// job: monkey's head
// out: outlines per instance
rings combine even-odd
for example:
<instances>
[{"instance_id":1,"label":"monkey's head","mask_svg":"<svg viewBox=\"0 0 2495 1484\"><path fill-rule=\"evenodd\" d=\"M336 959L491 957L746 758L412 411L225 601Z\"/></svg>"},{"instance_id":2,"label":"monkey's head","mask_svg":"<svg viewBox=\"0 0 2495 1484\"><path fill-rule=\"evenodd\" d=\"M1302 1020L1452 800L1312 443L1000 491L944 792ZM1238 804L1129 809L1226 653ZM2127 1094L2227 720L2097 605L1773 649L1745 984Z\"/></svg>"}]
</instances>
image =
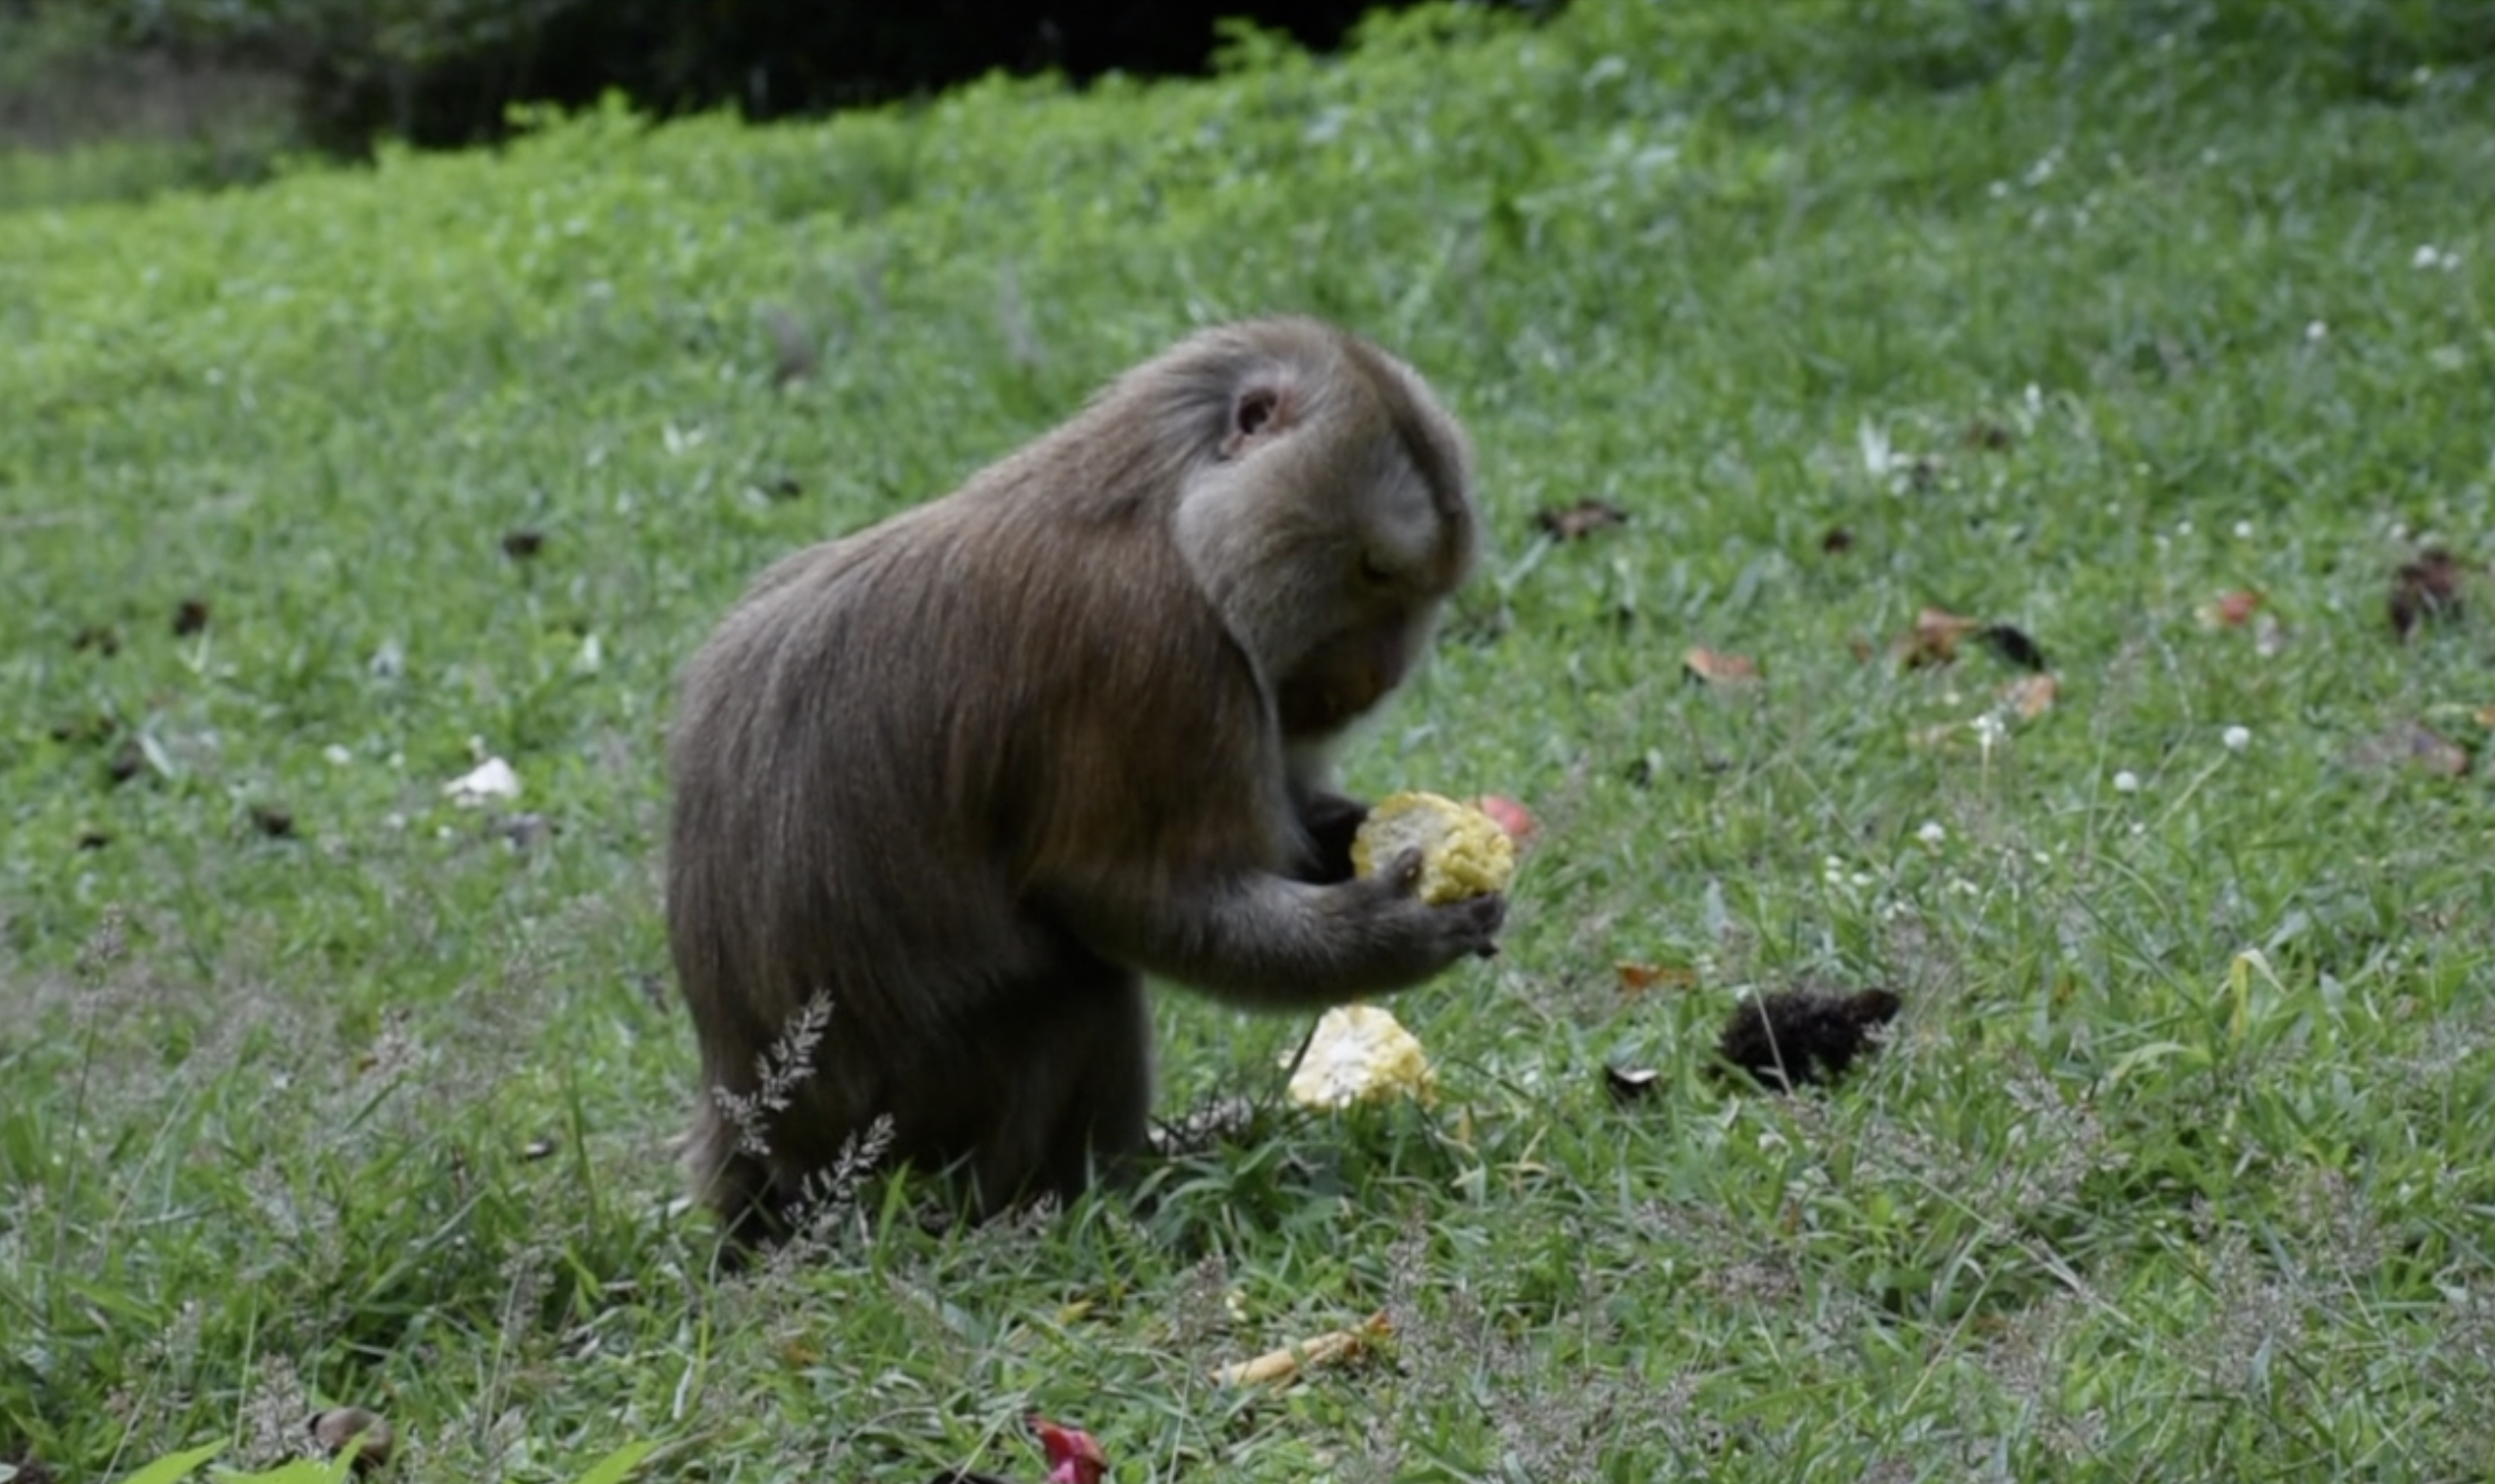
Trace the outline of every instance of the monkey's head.
<instances>
[{"instance_id":1,"label":"monkey's head","mask_svg":"<svg viewBox=\"0 0 2495 1484\"><path fill-rule=\"evenodd\" d=\"M1162 427L1184 427L1196 456L1181 476L1173 521L1176 539L1199 585L1264 680L1284 738L1293 742L1322 742L1366 713L1401 683L1429 643L1440 608L1472 568L1478 544L1468 444L1460 427L1413 369L1373 346L1315 321L1279 318L1230 326L1198 335L1133 376L1131 387L1164 402Z\"/></svg>"}]
</instances>

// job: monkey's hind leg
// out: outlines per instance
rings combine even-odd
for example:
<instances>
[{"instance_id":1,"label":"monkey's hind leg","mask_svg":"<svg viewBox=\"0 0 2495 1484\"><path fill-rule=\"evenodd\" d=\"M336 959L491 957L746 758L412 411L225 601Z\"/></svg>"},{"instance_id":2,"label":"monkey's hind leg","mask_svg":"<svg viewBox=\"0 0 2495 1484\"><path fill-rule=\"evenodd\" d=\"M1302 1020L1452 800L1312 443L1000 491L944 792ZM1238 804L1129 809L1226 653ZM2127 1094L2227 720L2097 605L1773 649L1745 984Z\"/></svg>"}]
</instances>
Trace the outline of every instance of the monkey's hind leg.
<instances>
[{"instance_id":1,"label":"monkey's hind leg","mask_svg":"<svg viewBox=\"0 0 2495 1484\"><path fill-rule=\"evenodd\" d=\"M1086 954L1056 965L1043 984L1032 984L1023 993L1041 1012L1017 1027L1010 1045L998 1047L1014 1069L1000 1082L1012 1090L998 1105L972 1164L979 1205L992 1212L1032 1196L1050 1194L1068 1200L1095 1183L1118 1184L1132 1175L1136 1158L1147 1149L1154 1090L1154 1050L1150 1006L1139 975Z\"/></svg>"},{"instance_id":2,"label":"monkey's hind leg","mask_svg":"<svg viewBox=\"0 0 2495 1484\"><path fill-rule=\"evenodd\" d=\"M739 1131L707 1097L700 1105L682 1157L688 1187L695 1199L715 1212L721 1222L724 1259L732 1264L785 1234L785 1211L767 1162L741 1148Z\"/></svg>"}]
</instances>

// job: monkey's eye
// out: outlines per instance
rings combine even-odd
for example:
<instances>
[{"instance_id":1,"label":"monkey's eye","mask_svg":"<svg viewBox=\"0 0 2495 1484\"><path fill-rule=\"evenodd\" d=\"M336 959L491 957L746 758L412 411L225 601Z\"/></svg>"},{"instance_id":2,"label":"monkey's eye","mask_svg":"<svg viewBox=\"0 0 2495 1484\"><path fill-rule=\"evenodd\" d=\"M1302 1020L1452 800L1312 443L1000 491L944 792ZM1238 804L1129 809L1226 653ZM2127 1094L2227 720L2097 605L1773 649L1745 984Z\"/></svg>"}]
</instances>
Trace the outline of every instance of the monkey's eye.
<instances>
[{"instance_id":1,"label":"monkey's eye","mask_svg":"<svg viewBox=\"0 0 2495 1484\"><path fill-rule=\"evenodd\" d=\"M1371 588L1382 588L1390 586L1396 581L1395 573L1376 560L1373 556L1364 553L1359 560L1358 577L1362 585Z\"/></svg>"}]
</instances>

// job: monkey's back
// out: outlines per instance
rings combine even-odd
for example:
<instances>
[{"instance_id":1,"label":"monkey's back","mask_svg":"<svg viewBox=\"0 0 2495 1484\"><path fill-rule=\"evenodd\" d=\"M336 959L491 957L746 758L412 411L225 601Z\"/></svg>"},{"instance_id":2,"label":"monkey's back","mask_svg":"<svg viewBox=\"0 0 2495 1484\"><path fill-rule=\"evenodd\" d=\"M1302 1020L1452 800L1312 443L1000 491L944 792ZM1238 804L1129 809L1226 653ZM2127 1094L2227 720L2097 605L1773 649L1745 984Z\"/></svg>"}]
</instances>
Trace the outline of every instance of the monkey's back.
<instances>
[{"instance_id":1,"label":"monkey's back","mask_svg":"<svg viewBox=\"0 0 2495 1484\"><path fill-rule=\"evenodd\" d=\"M752 1060L818 990L833 1001L818 1072L833 1098L875 1107L883 1088L921 1085L937 1060L1013 1008L997 1002L1076 950L1046 905L1064 874L1102 860L1173 861L1284 848L1264 811L1281 784L1278 755L1217 741L1266 736L1254 675L1150 525L1157 511L1103 510L1069 531L1063 502L1017 486L1011 460L955 495L785 559L762 574L687 668L671 747L675 799L667 886L671 944L712 1080L742 1092L753 1080ZM1185 756L1135 768L1134 749L1177 744ZM1210 813L1217 838L1171 840L1172 829L1203 831Z\"/></svg>"}]
</instances>

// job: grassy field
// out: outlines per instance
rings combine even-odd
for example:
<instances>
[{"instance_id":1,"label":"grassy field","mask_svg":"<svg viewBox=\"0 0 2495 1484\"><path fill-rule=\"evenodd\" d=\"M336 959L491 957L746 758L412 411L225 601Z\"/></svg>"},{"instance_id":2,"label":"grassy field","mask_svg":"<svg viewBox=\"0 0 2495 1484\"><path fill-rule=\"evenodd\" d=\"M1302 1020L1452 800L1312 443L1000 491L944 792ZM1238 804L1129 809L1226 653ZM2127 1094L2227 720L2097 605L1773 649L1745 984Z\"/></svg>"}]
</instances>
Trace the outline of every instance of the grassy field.
<instances>
[{"instance_id":1,"label":"grassy field","mask_svg":"<svg viewBox=\"0 0 2495 1484\"><path fill-rule=\"evenodd\" d=\"M965 1462L1036 1480L1028 1410L1096 1432L1124 1480L2483 1479L2495 1461L2495 984L2487 540L2495 465L2495 115L2486 76L2366 40L2221 25L2241 7L2117 0L2040 10L1582 0L1539 31L1434 14L1377 32L1348 65L1243 42L1229 76L1196 86L987 84L922 108L775 130L602 114L548 121L501 152L293 171L251 191L0 213L0 1458L18 1480L116 1478L187 1449L263 1470L298 1452L316 1408L370 1406L398 1430L399 1478L569 1480L635 1461L643 1478L912 1480ZM716 1279L706 1220L682 1208L668 1147L696 1090L656 906L671 676L748 576L779 554L937 495L1193 324L1271 308L1324 313L1395 346L1434 379L1476 436L1494 548L1426 678L1347 759L1353 786L1517 794L1541 814L1503 954L1395 1003L1442 1064L1437 1105L1294 1120L1158 1171L1149 1192L968 1232L922 1232L908 1189L874 1186L811 1261ZM1833 1090L1780 1099L1709 1075L1716 1029L1744 993L1891 986L1905 1004L1885 1050ZM1237 1015L1163 996L1165 1113L1236 1093L1271 1101L1305 1023ZM1393 1341L1288 1387L1219 1387L1212 1368L1385 1311ZM2051 705L1988 647L1914 667L1899 652L1926 606L2018 628L2044 651ZM2459 605L2394 635L2392 573L2436 544L2460 558ZM492 754L523 780L515 805L461 808L444 787ZM1594 498L1627 512L1620 527L1549 542L1533 512ZM1752 683L1686 680L1692 646L1755 660ZM1616 1103L1606 1066L1658 1071L1650 1097Z\"/></svg>"}]
</instances>

